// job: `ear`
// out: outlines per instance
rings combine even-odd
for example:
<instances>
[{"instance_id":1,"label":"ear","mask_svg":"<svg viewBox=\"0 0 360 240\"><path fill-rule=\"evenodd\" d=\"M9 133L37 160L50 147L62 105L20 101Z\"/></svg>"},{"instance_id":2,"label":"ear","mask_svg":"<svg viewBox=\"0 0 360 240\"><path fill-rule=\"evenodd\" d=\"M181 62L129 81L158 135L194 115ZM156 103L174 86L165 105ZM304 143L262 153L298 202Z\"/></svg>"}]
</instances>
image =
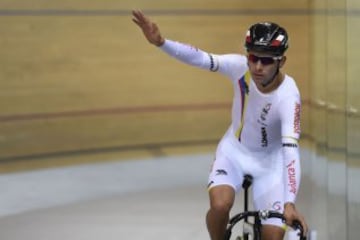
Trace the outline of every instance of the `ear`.
<instances>
[{"instance_id":1,"label":"ear","mask_svg":"<svg viewBox=\"0 0 360 240\"><path fill-rule=\"evenodd\" d=\"M287 56L283 56L281 60L280 59L279 68L283 67L285 63L287 58L285 57Z\"/></svg>"}]
</instances>

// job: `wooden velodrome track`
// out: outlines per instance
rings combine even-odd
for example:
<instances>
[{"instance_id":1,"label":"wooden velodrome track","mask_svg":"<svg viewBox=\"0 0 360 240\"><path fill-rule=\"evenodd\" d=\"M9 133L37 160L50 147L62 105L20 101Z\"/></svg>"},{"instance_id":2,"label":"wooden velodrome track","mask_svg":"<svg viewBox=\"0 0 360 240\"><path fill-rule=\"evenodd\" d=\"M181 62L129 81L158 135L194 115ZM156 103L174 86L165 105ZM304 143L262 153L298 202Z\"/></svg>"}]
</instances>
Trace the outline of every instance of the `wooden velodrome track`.
<instances>
[{"instance_id":1,"label":"wooden velodrome track","mask_svg":"<svg viewBox=\"0 0 360 240\"><path fill-rule=\"evenodd\" d=\"M140 0L102 1L27 1L0 1L1 16L0 93L0 171L7 171L113 159L130 158L135 156L162 155L200 150L213 151L216 143L229 124L232 94L231 83L223 76L186 66L173 60L146 42L138 28L131 20L131 9L142 9L158 23L164 35L169 38L192 44L204 50L216 53L243 52L242 46L246 29L252 23L265 20L275 21L286 27L290 35L290 48L288 52L288 60L284 70L297 80L304 100L308 99L309 19L307 1L279 1L274 2L262 1L217 0L151 1Z\"/></svg>"}]
</instances>

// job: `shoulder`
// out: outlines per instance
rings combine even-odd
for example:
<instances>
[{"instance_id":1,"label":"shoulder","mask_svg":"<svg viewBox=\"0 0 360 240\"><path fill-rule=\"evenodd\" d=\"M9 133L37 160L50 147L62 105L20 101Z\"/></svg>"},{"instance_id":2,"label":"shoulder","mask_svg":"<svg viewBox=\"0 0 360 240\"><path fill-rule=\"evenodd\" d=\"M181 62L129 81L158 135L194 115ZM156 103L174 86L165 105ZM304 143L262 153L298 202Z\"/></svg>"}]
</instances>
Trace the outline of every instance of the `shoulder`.
<instances>
[{"instance_id":1,"label":"shoulder","mask_svg":"<svg viewBox=\"0 0 360 240\"><path fill-rule=\"evenodd\" d=\"M290 95L296 95L300 96L300 93L297 85L295 79L290 76L285 74L285 76L280 88L282 94L289 96Z\"/></svg>"},{"instance_id":2,"label":"shoulder","mask_svg":"<svg viewBox=\"0 0 360 240\"><path fill-rule=\"evenodd\" d=\"M295 81L291 76L285 75L285 78L281 85L277 94L279 107L279 111L282 112L286 112L292 109L295 109L301 106L301 99L300 92Z\"/></svg>"},{"instance_id":3,"label":"shoulder","mask_svg":"<svg viewBox=\"0 0 360 240\"><path fill-rule=\"evenodd\" d=\"M239 54L230 53L230 54L215 55L219 63L219 71L225 74L230 76L233 80L242 77L246 72L248 68L247 65L247 60L246 56Z\"/></svg>"}]
</instances>

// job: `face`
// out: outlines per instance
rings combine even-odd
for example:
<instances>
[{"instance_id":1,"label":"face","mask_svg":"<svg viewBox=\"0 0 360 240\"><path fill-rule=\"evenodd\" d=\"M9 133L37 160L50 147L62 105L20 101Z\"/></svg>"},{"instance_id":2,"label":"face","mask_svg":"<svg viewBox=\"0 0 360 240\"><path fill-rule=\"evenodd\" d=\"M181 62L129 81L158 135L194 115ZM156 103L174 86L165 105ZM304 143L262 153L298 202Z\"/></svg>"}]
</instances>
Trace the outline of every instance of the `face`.
<instances>
[{"instance_id":1,"label":"face","mask_svg":"<svg viewBox=\"0 0 360 240\"><path fill-rule=\"evenodd\" d=\"M252 78L258 87L259 86L266 86L267 84L268 83L272 81L276 74L278 69L282 67L285 61L285 56L274 56L264 53L249 51L248 54L248 65Z\"/></svg>"}]
</instances>

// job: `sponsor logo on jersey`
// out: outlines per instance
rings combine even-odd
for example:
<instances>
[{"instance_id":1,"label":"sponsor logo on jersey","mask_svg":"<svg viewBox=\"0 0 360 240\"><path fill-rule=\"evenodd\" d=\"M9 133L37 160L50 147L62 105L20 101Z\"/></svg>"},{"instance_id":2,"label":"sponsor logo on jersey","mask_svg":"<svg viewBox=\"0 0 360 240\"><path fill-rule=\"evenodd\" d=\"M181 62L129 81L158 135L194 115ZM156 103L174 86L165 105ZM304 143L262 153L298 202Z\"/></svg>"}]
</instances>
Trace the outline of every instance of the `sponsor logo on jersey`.
<instances>
[{"instance_id":1,"label":"sponsor logo on jersey","mask_svg":"<svg viewBox=\"0 0 360 240\"><path fill-rule=\"evenodd\" d=\"M227 175L227 172L223 169L217 169L216 171L216 175Z\"/></svg>"},{"instance_id":2,"label":"sponsor logo on jersey","mask_svg":"<svg viewBox=\"0 0 360 240\"><path fill-rule=\"evenodd\" d=\"M275 201L272 205L272 207L271 208L275 211L281 211L282 207L282 205L280 201Z\"/></svg>"},{"instance_id":3,"label":"sponsor logo on jersey","mask_svg":"<svg viewBox=\"0 0 360 240\"><path fill-rule=\"evenodd\" d=\"M258 120L258 124L259 122L262 126L266 126L268 125L264 122L266 122L267 116L268 115L272 105L271 103L267 103L262 109L260 114L260 118Z\"/></svg>"},{"instance_id":4,"label":"sponsor logo on jersey","mask_svg":"<svg viewBox=\"0 0 360 240\"><path fill-rule=\"evenodd\" d=\"M186 46L193 50L198 51L199 49L199 48L190 44L185 44Z\"/></svg>"},{"instance_id":5,"label":"sponsor logo on jersey","mask_svg":"<svg viewBox=\"0 0 360 240\"><path fill-rule=\"evenodd\" d=\"M262 110L260 117L262 121L265 121L268 114L271 108L271 103L267 103L269 104L266 104L264 108Z\"/></svg>"},{"instance_id":6,"label":"sponsor logo on jersey","mask_svg":"<svg viewBox=\"0 0 360 240\"><path fill-rule=\"evenodd\" d=\"M286 167L287 169L288 185L290 188L290 192L294 194L296 194L297 190L296 185L297 185L296 181L296 177L295 160L292 160Z\"/></svg>"},{"instance_id":7,"label":"sponsor logo on jersey","mask_svg":"<svg viewBox=\"0 0 360 240\"><path fill-rule=\"evenodd\" d=\"M268 145L267 132L265 127L261 127L261 137L262 135L261 142L261 146L263 147L267 147Z\"/></svg>"},{"instance_id":8,"label":"sponsor logo on jersey","mask_svg":"<svg viewBox=\"0 0 360 240\"><path fill-rule=\"evenodd\" d=\"M299 103L295 103L294 118L294 132L300 134L300 120L301 108L301 104Z\"/></svg>"}]
</instances>

